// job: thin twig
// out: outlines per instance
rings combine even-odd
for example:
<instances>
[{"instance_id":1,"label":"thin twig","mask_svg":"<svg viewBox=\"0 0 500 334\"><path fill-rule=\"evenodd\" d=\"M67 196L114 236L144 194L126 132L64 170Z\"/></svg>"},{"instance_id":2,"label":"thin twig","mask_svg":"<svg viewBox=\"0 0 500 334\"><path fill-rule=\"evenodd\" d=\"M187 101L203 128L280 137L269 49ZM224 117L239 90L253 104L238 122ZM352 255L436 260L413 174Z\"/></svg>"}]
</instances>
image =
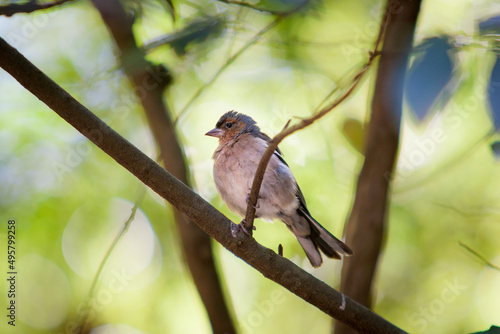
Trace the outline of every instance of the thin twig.
<instances>
[{"instance_id":1,"label":"thin twig","mask_svg":"<svg viewBox=\"0 0 500 334\"><path fill-rule=\"evenodd\" d=\"M370 53L369 59L359 72L354 75L350 81L347 90L338 98L328 105L324 107L311 117L302 119L300 122L292 126L288 127L288 122L283 130L272 139L262 156L255 174L250 193L244 222L246 230L252 234L258 197L266 168L274 152L282 140L293 133L306 127L312 124L319 119L324 116L343 102L348 98L358 85L379 54L380 45L386 24L388 15L385 15L379 32L379 35L375 43L374 51ZM337 86L329 95L338 90ZM320 105L324 103L322 101Z\"/></svg>"},{"instance_id":2,"label":"thin twig","mask_svg":"<svg viewBox=\"0 0 500 334\"><path fill-rule=\"evenodd\" d=\"M321 102L317 104L317 106L312 113L313 115L321 110L321 106L325 105L329 101L331 100L333 96L340 91L342 87L346 87L353 83L356 79L359 74L364 72L368 63L360 65L358 64L343 74L342 78L334 84L334 86L330 92L323 98Z\"/></svg>"},{"instance_id":3,"label":"thin twig","mask_svg":"<svg viewBox=\"0 0 500 334\"><path fill-rule=\"evenodd\" d=\"M244 7L240 7L237 12L235 16L234 27L235 31L238 27L238 22L244 22L244 16L248 14L248 10L247 12ZM237 34L235 33L230 35L229 40L227 54L227 59L231 58L231 54L233 53L233 47L234 47L237 40Z\"/></svg>"},{"instance_id":4,"label":"thin twig","mask_svg":"<svg viewBox=\"0 0 500 334\"><path fill-rule=\"evenodd\" d=\"M45 3L38 3L35 1L29 1L28 3L20 4L11 4L0 6L0 15L9 17L19 13L31 13L35 11L47 9L58 6L62 5L68 2L74 1L76 0L58 0L53 2Z\"/></svg>"},{"instance_id":5,"label":"thin twig","mask_svg":"<svg viewBox=\"0 0 500 334\"><path fill-rule=\"evenodd\" d=\"M179 31L169 34L147 43L142 46L142 49L147 53L161 46L172 43L192 35L194 31L210 30L212 31L221 29L220 27L220 23L223 19L223 16L219 14L214 16L196 20L192 22L183 29Z\"/></svg>"},{"instance_id":6,"label":"thin twig","mask_svg":"<svg viewBox=\"0 0 500 334\"><path fill-rule=\"evenodd\" d=\"M266 33L272 29L280 23L287 17L298 11L303 7L309 2L305 0L294 9L277 17L276 19L261 30L241 48L221 66L218 70L208 82L197 90L196 92L187 103L181 110L173 121L175 126L179 120L191 106L195 100L199 98L204 91L209 88L228 67L246 51L249 47L253 45Z\"/></svg>"},{"instance_id":7,"label":"thin twig","mask_svg":"<svg viewBox=\"0 0 500 334\"><path fill-rule=\"evenodd\" d=\"M297 131L309 126L332 110L346 100L358 85L362 76L358 76L345 93L331 104L322 109L316 114L311 117L303 119L298 123L292 126L288 127L288 122L283 130L274 137L268 145L261 159L257 168L250 193L244 222L246 230L252 233L258 196L264 176L265 170L274 152L277 148L279 144L283 139ZM366 73L367 67L360 73Z\"/></svg>"},{"instance_id":8,"label":"thin twig","mask_svg":"<svg viewBox=\"0 0 500 334\"><path fill-rule=\"evenodd\" d=\"M98 281L107 262L112 253L120 241L128 230L132 222L135 218L136 212L139 206L142 202L146 193L146 186L142 185L142 188L131 211L130 215L126 222L122 226L120 230L111 244L102 260L96 273L87 297L85 305L85 311L83 315L80 319L77 329L76 333L82 333L87 322L91 309L91 302L95 294L98 285Z\"/></svg>"},{"instance_id":9,"label":"thin twig","mask_svg":"<svg viewBox=\"0 0 500 334\"><path fill-rule=\"evenodd\" d=\"M275 136L269 144L260 161L254 177L249 197L244 223L247 231L253 232L253 225L258 197L266 168L272 155L277 148L278 144L286 137L291 134L310 125L320 118L324 116L329 112L339 105L352 93L359 83L376 58L380 53L380 47L387 23L390 17L389 11L386 7L377 38L375 42L373 51L369 53L369 58L367 62L363 67L350 81L350 86L344 94L327 106L322 109L313 116L302 120L301 122L283 130ZM339 89L336 86L328 96L330 96ZM321 101L320 105L324 104Z\"/></svg>"},{"instance_id":10,"label":"thin twig","mask_svg":"<svg viewBox=\"0 0 500 334\"><path fill-rule=\"evenodd\" d=\"M465 244L461 242L459 242L460 247L461 246L477 257L487 266L496 270L499 270L500 272L500 267L492 263L483 256L481 255L476 251L471 248Z\"/></svg>"},{"instance_id":11,"label":"thin twig","mask_svg":"<svg viewBox=\"0 0 500 334\"><path fill-rule=\"evenodd\" d=\"M228 4L237 5L242 7L246 7L251 9L263 12L265 12L277 15L285 15L289 12L283 11L268 9L267 9L251 4L252 3L243 2L232 0L219 0L217 1L222 2Z\"/></svg>"},{"instance_id":12,"label":"thin twig","mask_svg":"<svg viewBox=\"0 0 500 334\"><path fill-rule=\"evenodd\" d=\"M173 121L175 126L179 120L191 106L195 100L199 98L204 91L209 88L228 67L238 58L251 46L257 42L263 35L273 28L284 19L283 18L282 15L261 30L249 41L224 63L206 84L200 87L178 114Z\"/></svg>"},{"instance_id":13,"label":"thin twig","mask_svg":"<svg viewBox=\"0 0 500 334\"><path fill-rule=\"evenodd\" d=\"M379 52L380 45L382 42L382 40L391 16L391 9L386 6L382 20L377 38L375 43L374 50L374 52L370 54L373 57L377 56L380 51Z\"/></svg>"}]
</instances>

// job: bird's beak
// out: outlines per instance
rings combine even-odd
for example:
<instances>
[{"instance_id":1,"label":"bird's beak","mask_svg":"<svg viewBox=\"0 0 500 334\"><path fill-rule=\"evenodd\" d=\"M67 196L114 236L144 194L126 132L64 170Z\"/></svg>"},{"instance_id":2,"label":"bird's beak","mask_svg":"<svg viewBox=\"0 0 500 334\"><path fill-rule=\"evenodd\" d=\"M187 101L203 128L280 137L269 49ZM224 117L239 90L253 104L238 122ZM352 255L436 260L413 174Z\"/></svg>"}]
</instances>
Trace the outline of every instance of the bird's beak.
<instances>
[{"instance_id":1,"label":"bird's beak","mask_svg":"<svg viewBox=\"0 0 500 334\"><path fill-rule=\"evenodd\" d=\"M223 134L223 131L221 129L215 128L205 134L206 136L210 136L214 137L221 138Z\"/></svg>"}]
</instances>

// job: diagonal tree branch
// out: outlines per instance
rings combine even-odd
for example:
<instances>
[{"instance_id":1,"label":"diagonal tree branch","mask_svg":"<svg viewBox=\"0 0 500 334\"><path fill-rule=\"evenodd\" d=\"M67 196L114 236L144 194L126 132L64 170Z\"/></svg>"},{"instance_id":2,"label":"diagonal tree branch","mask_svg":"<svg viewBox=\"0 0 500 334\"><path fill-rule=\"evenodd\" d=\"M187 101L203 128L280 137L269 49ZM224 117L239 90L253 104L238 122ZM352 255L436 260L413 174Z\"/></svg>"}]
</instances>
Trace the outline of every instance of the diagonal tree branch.
<instances>
[{"instance_id":1,"label":"diagonal tree branch","mask_svg":"<svg viewBox=\"0 0 500 334\"><path fill-rule=\"evenodd\" d=\"M252 235L253 229L253 225L259 193L267 166L274 152L282 140L293 133L306 127L312 124L317 120L324 116L339 105L346 100L358 85L379 54L379 49L383 35L385 31L388 15L386 10L385 12L374 48L374 52L370 52L370 56L368 61L363 67L350 81L348 85L348 89L338 98L325 107L321 109L314 115L308 118L304 119L299 123L293 126L288 127L290 120L285 126L283 130L275 136L269 144L260 161L256 171L249 196L244 223L247 231ZM327 99L337 90L336 89L328 95Z\"/></svg>"},{"instance_id":2,"label":"diagonal tree branch","mask_svg":"<svg viewBox=\"0 0 500 334\"><path fill-rule=\"evenodd\" d=\"M22 4L11 4L0 6L0 15L9 17L19 13L31 13L36 11L41 10L47 9L62 5L75 0L58 0L53 2L43 3L38 3L35 1L30 1L26 3Z\"/></svg>"},{"instance_id":3,"label":"diagonal tree branch","mask_svg":"<svg viewBox=\"0 0 500 334\"><path fill-rule=\"evenodd\" d=\"M367 307L371 307L373 282L380 252L387 227L386 222L389 203L390 177L395 164L399 142L399 130L402 111L403 85L418 15L420 8L421 0L388 0L386 8L387 25L385 31L382 51L379 63L372 104L372 111L365 144L365 159L358 180L354 202L346 228L346 242L352 248L356 255L345 259L342 270L341 291ZM353 330L337 322L335 329L336 334L353 333Z\"/></svg>"},{"instance_id":4,"label":"diagonal tree branch","mask_svg":"<svg viewBox=\"0 0 500 334\"><path fill-rule=\"evenodd\" d=\"M251 190L249 196L245 218L244 220L245 228L251 235L253 231L253 226L259 193L267 166L271 158L281 141L282 141L288 136L312 124L327 114L347 99L359 84L363 76L372 64L374 57L372 57L368 63L364 67L353 79L348 88L340 97L329 105L323 108L316 114L308 118L302 119L299 123L289 126L290 121L288 121L283 130L272 138L261 158L254 177Z\"/></svg>"},{"instance_id":5,"label":"diagonal tree branch","mask_svg":"<svg viewBox=\"0 0 500 334\"><path fill-rule=\"evenodd\" d=\"M171 81L169 72L161 65L156 66L146 61L144 51L138 48L133 32L134 19L128 15L119 0L92 0L107 27L119 50L122 67L135 88L136 94L141 103L156 141L160 148L162 161L166 169L186 185L190 186L189 173L184 152L178 140L173 123L170 117L170 111L163 99L164 91ZM180 236L184 255L194 282L207 312L214 333L236 333L230 314L229 309L225 301L219 276L216 269L210 237L184 215L174 208L173 212Z\"/></svg>"},{"instance_id":6,"label":"diagonal tree branch","mask_svg":"<svg viewBox=\"0 0 500 334\"><path fill-rule=\"evenodd\" d=\"M328 105L322 108L314 115L308 118L301 120L301 122L289 127L290 120L286 125L283 130L275 136L269 144L260 161L256 171L249 196L244 222L246 230L252 235L253 230L253 226L259 193L267 166L274 152L277 148L280 142L290 135L312 124L327 114L347 99L362 80L364 76L373 63L376 58L379 54L379 49L382 37L384 33L386 25L387 15L385 14L381 24L376 42L375 41L374 51L370 53L369 59L359 72L349 81L346 91L335 100ZM335 89L332 93L328 94L327 98L336 91Z\"/></svg>"},{"instance_id":7,"label":"diagonal tree branch","mask_svg":"<svg viewBox=\"0 0 500 334\"><path fill-rule=\"evenodd\" d=\"M259 244L251 237L242 232L233 237L231 233L233 223L198 195L113 130L32 64L23 56L2 39L0 37L0 66L14 77L17 81L65 120L131 173L174 206L225 247L264 275L329 315L362 333L405 333L405 332L358 303L338 292L291 262Z\"/></svg>"}]
</instances>

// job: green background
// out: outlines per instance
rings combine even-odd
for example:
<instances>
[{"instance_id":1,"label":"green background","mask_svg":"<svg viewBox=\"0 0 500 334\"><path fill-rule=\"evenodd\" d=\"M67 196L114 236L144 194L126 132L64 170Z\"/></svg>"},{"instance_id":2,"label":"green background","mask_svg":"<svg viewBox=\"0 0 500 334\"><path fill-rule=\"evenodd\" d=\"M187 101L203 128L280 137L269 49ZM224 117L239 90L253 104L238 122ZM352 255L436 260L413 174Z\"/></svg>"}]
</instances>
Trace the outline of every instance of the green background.
<instances>
[{"instance_id":1,"label":"green background","mask_svg":"<svg viewBox=\"0 0 500 334\"><path fill-rule=\"evenodd\" d=\"M411 333L463 333L484 330L500 322L500 272L487 266L458 243L466 244L492 262L499 264L500 168L484 138L491 126L486 95L488 79L495 57L484 45L473 43L477 21L500 10L494 1L424 1L414 43L442 33L470 44L457 50L456 87L449 103L437 113L418 123L405 107L397 175L394 180L387 236L375 282L375 312ZM0 70L0 241L5 246L8 219L16 219L17 312L17 325L14 329L6 324L7 293L0 293L2 310L1 333L64 333L64 326L75 319L106 250L129 215L141 189L141 183ZM236 223L241 219L230 213L216 193L212 177L211 155L218 142L204 135L224 112L232 109L251 115L269 136L278 133L289 118L309 116L336 85L366 60L377 33L381 3L360 0L351 2L331 1L285 21L252 46L180 116L176 127L188 160L195 190ZM183 259L171 210L158 195L148 190L130 229L109 260L96 292L94 324L102 325L92 333L208 333L211 329ZM0 35L109 125L151 157L157 156L153 139L131 86L117 64L115 49L97 11L88 2L78 2L55 10L0 18ZM340 237L353 197L355 183L363 158L356 146L364 138L360 125L367 119L376 71L371 70L369 77L348 101L316 124L287 138L280 146L301 187L314 217L336 235ZM183 20L199 13L224 14L229 23L223 35L192 47L186 56L177 56L168 46L157 48L147 58L164 64L171 70L175 80L165 97L176 116L199 87L203 86L234 52L273 19L267 14L214 2L182 3L177 6L181 18L176 27L162 7L149 1L134 29L139 42L146 43L183 25ZM322 312L261 275L214 242L217 261L239 327L242 333L329 333L333 321ZM320 269L312 269L292 234L280 223L271 224L258 220L255 239L276 251L281 242L285 256L330 285L338 287L341 262L328 259ZM6 250L0 255L2 272L7 272ZM7 281L0 279L0 291L7 291Z\"/></svg>"}]
</instances>

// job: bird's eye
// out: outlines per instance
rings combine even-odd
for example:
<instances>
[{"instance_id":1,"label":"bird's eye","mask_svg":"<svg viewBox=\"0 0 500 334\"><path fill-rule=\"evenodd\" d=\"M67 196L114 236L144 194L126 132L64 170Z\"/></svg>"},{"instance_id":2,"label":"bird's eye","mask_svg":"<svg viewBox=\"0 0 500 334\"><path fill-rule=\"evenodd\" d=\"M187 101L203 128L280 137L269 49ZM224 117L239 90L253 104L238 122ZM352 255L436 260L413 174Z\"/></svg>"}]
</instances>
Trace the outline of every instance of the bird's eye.
<instances>
[{"instance_id":1,"label":"bird's eye","mask_svg":"<svg viewBox=\"0 0 500 334\"><path fill-rule=\"evenodd\" d=\"M225 124L226 128L228 128L228 129L232 127L233 123L229 122L227 124L226 122L226 126Z\"/></svg>"}]
</instances>

